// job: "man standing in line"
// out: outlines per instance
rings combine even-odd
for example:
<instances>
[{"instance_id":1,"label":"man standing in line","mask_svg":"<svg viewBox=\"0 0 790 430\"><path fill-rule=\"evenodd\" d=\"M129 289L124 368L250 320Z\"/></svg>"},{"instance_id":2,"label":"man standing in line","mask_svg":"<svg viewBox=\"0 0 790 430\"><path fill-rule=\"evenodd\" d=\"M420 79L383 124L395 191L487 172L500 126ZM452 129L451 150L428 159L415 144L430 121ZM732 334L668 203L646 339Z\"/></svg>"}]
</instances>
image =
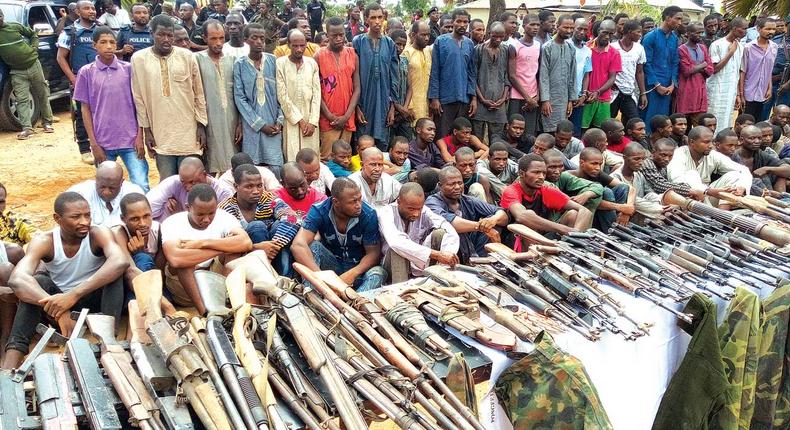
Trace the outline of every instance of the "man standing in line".
<instances>
[{"instance_id":1,"label":"man standing in line","mask_svg":"<svg viewBox=\"0 0 790 430\"><path fill-rule=\"evenodd\" d=\"M213 174L224 172L230 168L230 159L236 152L237 146L241 139L241 130L233 92L233 68L236 57L223 52L225 33L223 25L218 21L209 18L204 24L204 37L208 45L208 49L195 54L200 72L205 99L212 101L206 105L208 123L206 127L206 152L204 157L206 164L207 171Z\"/></svg>"},{"instance_id":2,"label":"man standing in line","mask_svg":"<svg viewBox=\"0 0 790 430\"><path fill-rule=\"evenodd\" d=\"M744 108L744 113L751 114L758 123L767 119L763 114L763 105L766 101L771 99L772 84L771 79L771 73L778 50L777 44L771 40L776 28L775 22L770 19L764 18L755 23L759 34L756 40L746 44L744 48L744 54L738 87L739 94Z\"/></svg>"},{"instance_id":3,"label":"man standing in line","mask_svg":"<svg viewBox=\"0 0 790 430\"><path fill-rule=\"evenodd\" d=\"M243 35L244 23L244 19L242 15L237 13L233 13L228 15L225 21L225 29L229 40L222 46L222 54L233 57L243 57L249 55L249 47L244 41ZM206 29L204 24L203 29L204 37L206 37Z\"/></svg>"},{"instance_id":4,"label":"man standing in line","mask_svg":"<svg viewBox=\"0 0 790 430\"><path fill-rule=\"evenodd\" d=\"M342 20L337 17L332 17L327 20L327 35L330 45L326 48L320 48L314 57L318 65L321 88L321 114L319 121L321 148L321 156L323 160L328 160L332 145L335 141L340 140L351 143L352 133L356 130L355 123L355 111L361 91L357 55L353 48L346 46L345 34Z\"/></svg>"},{"instance_id":5,"label":"man standing in line","mask_svg":"<svg viewBox=\"0 0 790 430\"><path fill-rule=\"evenodd\" d=\"M582 129L585 130L591 127L601 127L604 121L611 118L610 104L611 100L611 89L618 73L622 71L621 58L618 50L609 46L610 38L614 34L616 26L613 20L604 20L599 27L597 36L591 44L592 56L592 69L589 80L589 88L582 120Z\"/></svg>"},{"instance_id":6,"label":"man standing in line","mask_svg":"<svg viewBox=\"0 0 790 430\"><path fill-rule=\"evenodd\" d=\"M637 107L637 101L641 110L647 106L647 98L645 86L644 64L646 63L646 56L644 48L639 41L642 37L641 24L636 20L630 20L623 25L623 37L610 45L620 52L622 71L616 77L612 93L611 114L613 118L620 114L622 123L626 124L633 118L639 118L639 111Z\"/></svg>"},{"instance_id":7,"label":"man standing in line","mask_svg":"<svg viewBox=\"0 0 790 430\"><path fill-rule=\"evenodd\" d=\"M441 30L438 22L441 14L438 7L434 6L428 11L429 23L429 30L430 28L428 45L433 46L436 40L441 34Z\"/></svg>"},{"instance_id":8,"label":"man standing in line","mask_svg":"<svg viewBox=\"0 0 790 430\"><path fill-rule=\"evenodd\" d=\"M81 104L81 110L95 162L99 165L106 160L113 161L120 157L126 166L131 182L141 187L144 193L149 191L148 164L145 155L142 132L138 126L134 101L131 90L131 64L116 59L116 36L110 28L102 26L93 33L94 45L98 53L96 60L79 71L74 91L74 99Z\"/></svg>"},{"instance_id":9,"label":"man standing in line","mask_svg":"<svg viewBox=\"0 0 790 430\"><path fill-rule=\"evenodd\" d=\"M508 117L515 114L521 114L525 120L526 133L533 136L538 129L539 120L538 97L538 74L541 46L534 40L539 28L538 15L530 14L524 18L523 24L524 34L522 38L509 44L508 78L511 85L510 100L508 107Z\"/></svg>"},{"instance_id":10,"label":"man standing in line","mask_svg":"<svg viewBox=\"0 0 790 430\"><path fill-rule=\"evenodd\" d=\"M540 27L536 36L535 39L541 47L551 41L552 37L560 24L551 11L541 10L538 15L540 23Z\"/></svg>"},{"instance_id":11,"label":"man standing in line","mask_svg":"<svg viewBox=\"0 0 790 430\"><path fill-rule=\"evenodd\" d=\"M576 61L575 82L578 99L573 105L573 108L568 119L572 124L573 128L572 132L574 136L581 137L582 133L582 122L585 105L588 92L590 73L592 72L592 51L587 43L588 39L588 21L584 18L577 18L574 22L574 31L571 39L576 52L575 57Z\"/></svg>"},{"instance_id":12,"label":"man standing in line","mask_svg":"<svg viewBox=\"0 0 790 430\"><path fill-rule=\"evenodd\" d=\"M394 104L397 99L397 81L399 60L396 47L392 39L382 33L382 25L384 21L383 8L374 2L365 8L364 17L368 26L368 32L356 36L352 42L353 47L357 54L358 62L357 68L360 79L360 95L356 110L357 120L357 135L370 135L375 139L377 147L383 151L387 150L389 139L389 126L393 123L395 111Z\"/></svg>"},{"instance_id":13,"label":"man standing in line","mask_svg":"<svg viewBox=\"0 0 790 430\"><path fill-rule=\"evenodd\" d=\"M291 29L287 35L288 45L291 51L289 56L281 57L276 60L277 93L279 102L285 118L285 124L283 136L284 160L293 161L298 151L304 148L310 148L317 152L320 148L319 141L319 134L316 128L319 122L321 94L318 66L314 59L303 56L306 46L306 38L302 31L297 29Z\"/></svg>"},{"instance_id":14,"label":"man standing in line","mask_svg":"<svg viewBox=\"0 0 790 430\"><path fill-rule=\"evenodd\" d=\"M430 101L430 112L433 116L437 124L437 136L445 136L449 133L455 118L463 116L474 117L477 110L476 85L477 79L477 70L475 62L470 60L474 57L474 43L464 35L467 30L469 19L468 11L461 9L455 9L452 14L453 33L439 36L433 46L432 61L428 94Z\"/></svg>"},{"instance_id":15,"label":"man standing in line","mask_svg":"<svg viewBox=\"0 0 790 430\"><path fill-rule=\"evenodd\" d=\"M577 101L579 96L575 82L576 70L576 49L566 42L571 36L574 30L574 21L570 15L561 15L557 21L557 33L550 43L545 44L542 49L539 73L539 85L543 132L552 133L556 130L557 123L563 119L567 119L573 107L573 103Z\"/></svg>"},{"instance_id":16,"label":"man standing in line","mask_svg":"<svg viewBox=\"0 0 790 430\"><path fill-rule=\"evenodd\" d=\"M487 135L489 143L495 135L501 135L504 130L504 126L507 121L507 111L506 104L509 98L510 90L510 82L508 78L508 46L503 43L505 36L504 28L501 23L494 23L491 27L489 40L476 47L473 60L478 65L477 86L477 97L481 108L476 111L472 121L474 133L482 142ZM487 128L487 132L483 129Z\"/></svg>"},{"instance_id":17,"label":"man standing in line","mask_svg":"<svg viewBox=\"0 0 790 430\"><path fill-rule=\"evenodd\" d=\"M703 20L704 32L702 39L702 43L708 48L710 48L711 44L718 38L717 34L719 29L719 15L715 14L711 14L706 16Z\"/></svg>"},{"instance_id":18,"label":"man standing in line","mask_svg":"<svg viewBox=\"0 0 790 430\"><path fill-rule=\"evenodd\" d=\"M180 161L191 155L201 155L206 146L206 132L205 127L207 123L206 104L197 61L188 50L174 48L172 44L174 28L173 20L166 16L156 16L151 22L151 28L154 38L154 46L139 51L132 59L132 87L136 108L138 124L144 131L146 145L150 154L154 155L161 180L176 174Z\"/></svg>"},{"instance_id":19,"label":"man standing in line","mask_svg":"<svg viewBox=\"0 0 790 430\"><path fill-rule=\"evenodd\" d=\"M726 36L716 40L710 45L710 56L713 63L713 74L706 83L708 98L708 112L714 114L717 119L716 133L733 125L732 120L734 107L740 108L741 99L738 95L738 85L743 55L743 45L738 41L745 35L747 24L742 17L735 17L730 24L730 31Z\"/></svg>"},{"instance_id":20,"label":"man standing in line","mask_svg":"<svg viewBox=\"0 0 790 430\"><path fill-rule=\"evenodd\" d=\"M428 45L430 37L430 29L428 25L425 21L417 21L412 24L410 36L411 43L404 49L403 54L408 60L408 83L413 95L407 107L413 114L414 120L412 124L414 126L418 120L429 116L428 97L428 92L432 63L432 46Z\"/></svg>"},{"instance_id":21,"label":"man standing in line","mask_svg":"<svg viewBox=\"0 0 790 430\"><path fill-rule=\"evenodd\" d=\"M642 118L648 121L656 115L670 115L671 94L676 90L678 71L678 56L677 52L679 41L675 30L681 25L683 17L682 9L677 6L668 6L662 12L662 23L657 31L652 31L645 36L642 41L647 60L644 67L646 79L648 105L642 112Z\"/></svg>"},{"instance_id":22,"label":"man standing in line","mask_svg":"<svg viewBox=\"0 0 790 430\"><path fill-rule=\"evenodd\" d=\"M133 23L129 26L123 28L119 31L117 45L118 49L117 53L120 58L125 61L130 61L132 54L153 45L153 38L149 25L150 17L148 8L144 4L140 3L132 6L132 17Z\"/></svg>"},{"instance_id":23,"label":"man standing in line","mask_svg":"<svg viewBox=\"0 0 790 430\"><path fill-rule=\"evenodd\" d=\"M706 89L706 81L713 73L713 64L708 53L707 47L701 42L704 29L699 22L692 22L687 29L688 41L680 46L678 50L679 62L679 78L678 87L679 91L675 99L675 111L680 114L685 114L688 123L698 124L698 115L708 110L708 97Z\"/></svg>"},{"instance_id":24,"label":"man standing in line","mask_svg":"<svg viewBox=\"0 0 790 430\"><path fill-rule=\"evenodd\" d=\"M58 38L57 62L64 74L70 82L73 96L73 87L76 82L76 75L81 67L95 60L96 51L93 45L92 35L95 30L96 11L92 2L88 0L79 0L77 4L77 12L80 18L70 26L65 28ZM90 143L84 123L79 102L72 102L72 118L75 135L81 157L83 163L93 165L95 161L90 150Z\"/></svg>"},{"instance_id":25,"label":"man standing in line","mask_svg":"<svg viewBox=\"0 0 790 430\"><path fill-rule=\"evenodd\" d=\"M40 107L43 129L46 134L54 132L52 125L52 113L49 101L49 91L38 56L38 36L32 29L13 22L5 22L3 12L0 10L0 59L10 68L11 83L16 99L17 112L23 129L16 137L21 140L27 139L35 133L32 122L31 95L33 98L36 106Z\"/></svg>"},{"instance_id":26,"label":"man standing in line","mask_svg":"<svg viewBox=\"0 0 790 430\"><path fill-rule=\"evenodd\" d=\"M236 106L241 117L242 131L242 151L250 156L255 164L276 168L284 163L282 140L282 134L284 118L277 97L276 78L276 60L274 55L265 52L266 29L260 23L250 23L244 30L246 44L251 48L248 56L238 58L233 67L233 94Z\"/></svg>"}]
</instances>

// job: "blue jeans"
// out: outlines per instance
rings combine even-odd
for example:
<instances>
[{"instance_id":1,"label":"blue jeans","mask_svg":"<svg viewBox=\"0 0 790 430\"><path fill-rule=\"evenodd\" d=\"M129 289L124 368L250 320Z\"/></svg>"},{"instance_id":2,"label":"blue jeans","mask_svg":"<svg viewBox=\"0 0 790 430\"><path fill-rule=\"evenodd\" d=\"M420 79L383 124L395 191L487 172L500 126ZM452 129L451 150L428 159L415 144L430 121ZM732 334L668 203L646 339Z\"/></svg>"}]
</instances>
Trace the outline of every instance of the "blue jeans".
<instances>
[{"instance_id":1,"label":"blue jeans","mask_svg":"<svg viewBox=\"0 0 790 430\"><path fill-rule=\"evenodd\" d=\"M161 181L170 176L176 175L180 164L183 159L193 156L198 158L202 158L200 156L195 154L187 155L166 155L156 154L155 157L156 164Z\"/></svg>"},{"instance_id":2,"label":"blue jeans","mask_svg":"<svg viewBox=\"0 0 790 430\"><path fill-rule=\"evenodd\" d=\"M667 96L661 95L655 90L647 92L648 104L645 110L640 110L640 117L644 120L646 128L646 132L649 136L651 132L650 125L650 120L656 115L662 115L669 116L670 112L671 95ZM665 86L669 86L668 82Z\"/></svg>"},{"instance_id":3,"label":"blue jeans","mask_svg":"<svg viewBox=\"0 0 790 430\"><path fill-rule=\"evenodd\" d=\"M618 213L613 210L601 210L600 208L595 211L592 226L602 232L607 232L616 219ZM602 200L620 204L626 203L630 187L625 184L621 184L613 188L604 187L604 191L602 196Z\"/></svg>"},{"instance_id":4,"label":"blue jeans","mask_svg":"<svg viewBox=\"0 0 790 430\"><path fill-rule=\"evenodd\" d=\"M356 265L353 261L340 260L319 241L314 241L310 247L317 265L322 270L331 270L338 274L344 273ZM379 288L387 277L387 272L382 266L374 266L366 271L363 275L356 279L353 286L357 292L361 292Z\"/></svg>"},{"instance_id":5,"label":"blue jeans","mask_svg":"<svg viewBox=\"0 0 790 430\"><path fill-rule=\"evenodd\" d=\"M245 229L253 244L256 244L271 240L280 222L278 221L272 224L271 227L267 227L265 223L261 221L251 221ZM283 248L271 262L272 266L278 274L288 277L293 277L293 272L292 265L293 259L290 250L290 244Z\"/></svg>"},{"instance_id":6,"label":"blue jeans","mask_svg":"<svg viewBox=\"0 0 790 430\"><path fill-rule=\"evenodd\" d=\"M574 124L574 131L573 136L578 137L576 138L581 138L581 130L582 120L584 109L584 105L579 107L573 108L569 120Z\"/></svg>"},{"instance_id":7,"label":"blue jeans","mask_svg":"<svg viewBox=\"0 0 790 430\"><path fill-rule=\"evenodd\" d=\"M145 272L152 270L156 268L155 261L153 256L145 252L139 252L131 256L136 266L140 271Z\"/></svg>"},{"instance_id":8,"label":"blue jeans","mask_svg":"<svg viewBox=\"0 0 790 430\"><path fill-rule=\"evenodd\" d=\"M131 182L141 187L146 194L150 190L148 176L149 169L147 161L145 158L139 159L136 152L132 147L127 149L118 149L112 150L108 149L104 149L107 161L114 161L120 157L126 167L129 174L129 178Z\"/></svg>"}]
</instances>

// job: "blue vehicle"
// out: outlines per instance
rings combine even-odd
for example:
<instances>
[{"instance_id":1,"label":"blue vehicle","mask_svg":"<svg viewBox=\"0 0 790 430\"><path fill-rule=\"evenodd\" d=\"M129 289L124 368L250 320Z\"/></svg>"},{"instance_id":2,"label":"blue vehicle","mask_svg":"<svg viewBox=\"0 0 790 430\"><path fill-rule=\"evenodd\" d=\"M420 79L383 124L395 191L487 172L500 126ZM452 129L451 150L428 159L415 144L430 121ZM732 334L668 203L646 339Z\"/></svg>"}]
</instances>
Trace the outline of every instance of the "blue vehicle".
<instances>
[{"instance_id":1,"label":"blue vehicle","mask_svg":"<svg viewBox=\"0 0 790 430\"><path fill-rule=\"evenodd\" d=\"M67 1L38 1L0 0L0 6L7 22L18 22L33 29L38 34L39 40L38 54L40 62L50 89L50 100L69 96L69 82L56 62L57 46L57 36L55 32L61 9L66 9ZM8 67L0 60L0 130L13 131L21 131L21 125L17 117L16 100L12 90ZM39 106L35 106L35 102L31 100L34 105L32 120L35 125L40 115Z\"/></svg>"}]
</instances>

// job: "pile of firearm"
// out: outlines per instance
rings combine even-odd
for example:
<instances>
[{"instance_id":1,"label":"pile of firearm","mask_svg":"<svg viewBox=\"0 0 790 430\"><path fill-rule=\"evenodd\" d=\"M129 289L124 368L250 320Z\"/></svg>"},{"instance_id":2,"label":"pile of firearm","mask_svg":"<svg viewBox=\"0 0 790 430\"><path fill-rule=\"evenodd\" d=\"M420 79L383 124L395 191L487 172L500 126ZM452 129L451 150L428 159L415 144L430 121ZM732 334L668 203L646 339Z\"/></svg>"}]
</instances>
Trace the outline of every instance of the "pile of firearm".
<instances>
[{"instance_id":1,"label":"pile of firearm","mask_svg":"<svg viewBox=\"0 0 790 430\"><path fill-rule=\"evenodd\" d=\"M136 427L143 429L270 429L307 428L312 430L367 429L371 420L389 419L405 430L452 430L483 429L469 406L461 401L434 371L422 350L431 349L436 356L445 358L452 353L444 339L428 327L420 312L395 295L376 297L381 307L348 287L332 272L314 272L298 264L294 267L306 281L304 285L275 275L264 254L255 252L233 262L234 268L227 278L210 272L197 271L196 280L208 312L206 317L192 317L180 312L163 314L161 273L151 270L134 279L135 300L130 303L131 341L116 341L114 318L80 312L72 336L60 340L51 327L42 329L42 337L19 369L0 372L0 429L67 428L116 429ZM59 340L66 345L62 353L42 353L46 344ZM98 345L88 340L91 335L98 340Z\"/></svg>"},{"instance_id":2,"label":"pile of firearm","mask_svg":"<svg viewBox=\"0 0 790 430\"><path fill-rule=\"evenodd\" d=\"M651 302L680 319L691 323L693 316L677 310L695 292L729 299L735 287L771 289L790 277L787 261L790 230L784 222L788 209L784 202L727 197L733 204L755 208L765 219L722 211L667 192L664 203L680 207L643 226L614 226L608 234L593 230L551 240L520 224L507 227L520 238L523 253L495 243L488 244L489 257L475 259L472 266L456 266L457 273L437 265L427 267L424 278L376 292L372 299L353 290L331 271L314 272L297 263L294 267L305 283L277 276L261 250L231 262L228 278L206 271L196 271L197 288L208 311L205 318L163 308L161 272L149 270L133 280L136 299L129 303L130 341L117 341L113 317L75 313L76 325L69 339L58 336L52 328L39 326L41 338L18 370L0 372L0 429L116 429L136 427L146 430L175 429L366 429L372 420L388 419L407 430L480 430L470 372L443 381L433 370L434 362L459 360L444 328L451 328L486 345L504 351L517 349L519 341L532 342L541 331L559 333L572 329L593 342L607 332L632 340L648 334L652 326L610 294L614 288ZM46 344L62 343L61 352L44 352Z\"/></svg>"},{"instance_id":3,"label":"pile of firearm","mask_svg":"<svg viewBox=\"0 0 790 430\"><path fill-rule=\"evenodd\" d=\"M647 227L631 223L626 226L617 224L606 234L596 230L570 234L557 241L551 240L522 225L510 225L508 229L521 239L528 251L519 253L499 244L488 244L489 257L473 260L474 267L461 267L491 284L496 284L511 298L592 340L597 340L604 330L631 339L648 334L651 325L629 311L601 286L602 281L634 296L650 301L684 321L691 322L692 317L677 310L693 293L700 293L729 300L736 287L742 286L757 290L776 287L790 276L789 256L790 230L785 224L788 208L786 203L774 199L770 201L728 195L727 201L749 208L763 208L754 211L770 218L764 221L688 200L669 191L664 197L664 203L680 207L665 213L660 219L647 221Z\"/></svg>"}]
</instances>

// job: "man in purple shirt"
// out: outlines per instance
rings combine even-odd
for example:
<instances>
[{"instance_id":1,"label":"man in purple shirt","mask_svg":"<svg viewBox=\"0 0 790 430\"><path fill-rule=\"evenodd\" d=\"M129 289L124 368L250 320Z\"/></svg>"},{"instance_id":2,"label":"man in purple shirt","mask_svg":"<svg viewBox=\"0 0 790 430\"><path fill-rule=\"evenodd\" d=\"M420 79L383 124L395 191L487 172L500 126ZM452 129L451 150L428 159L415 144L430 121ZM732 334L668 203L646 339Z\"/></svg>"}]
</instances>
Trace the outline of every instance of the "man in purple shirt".
<instances>
[{"instance_id":1,"label":"man in purple shirt","mask_svg":"<svg viewBox=\"0 0 790 430\"><path fill-rule=\"evenodd\" d=\"M179 166L178 175L171 176L163 180L146 195L151 207L152 218L160 223L171 215L187 209L188 195L193 186L200 184L207 184L213 189L217 197L217 201L221 202L234 195L234 189L222 180L218 180L206 174L205 168L201 160L196 157L186 157Z\"/></svg>"},{"instance_id":2,"label":"man in purple shirt","mask_svg":"<svg viewBox=\"0 0 790 430\"><path fill-rule=\"evenodd\" d=\"M772 81L771 83L773 65L778 52L778 45L771 40L776 30L776 24L772 19L762 18L757 20L756 25L759 35L757 39L745 45L741 68L738 93L741 102L745 102L744 113L751 114L758 123L767 119L763 112L764 101L771 99Z\"/></svg>"},{"instance_id":3,"label":"man in purple shirt","mask_svg":"<svg viewBox=\"0 0 790 430\"><path fill-rule=\"evenodd\" d=\"M81 104L81 111L90 143L90 148L97 166L105 160L115 161L120 156L128 171L131 182L141 187L147 193L149 189L148 174L148 166L145 156L142 135L137 124L135 107L131 90L131 65L127 62L121 61L115 56L116 36L109 27L99 27L93 33L93 44L98 54L95 61L82 67L77 74L73 98Z\"/></svg>"}]
</instances>

